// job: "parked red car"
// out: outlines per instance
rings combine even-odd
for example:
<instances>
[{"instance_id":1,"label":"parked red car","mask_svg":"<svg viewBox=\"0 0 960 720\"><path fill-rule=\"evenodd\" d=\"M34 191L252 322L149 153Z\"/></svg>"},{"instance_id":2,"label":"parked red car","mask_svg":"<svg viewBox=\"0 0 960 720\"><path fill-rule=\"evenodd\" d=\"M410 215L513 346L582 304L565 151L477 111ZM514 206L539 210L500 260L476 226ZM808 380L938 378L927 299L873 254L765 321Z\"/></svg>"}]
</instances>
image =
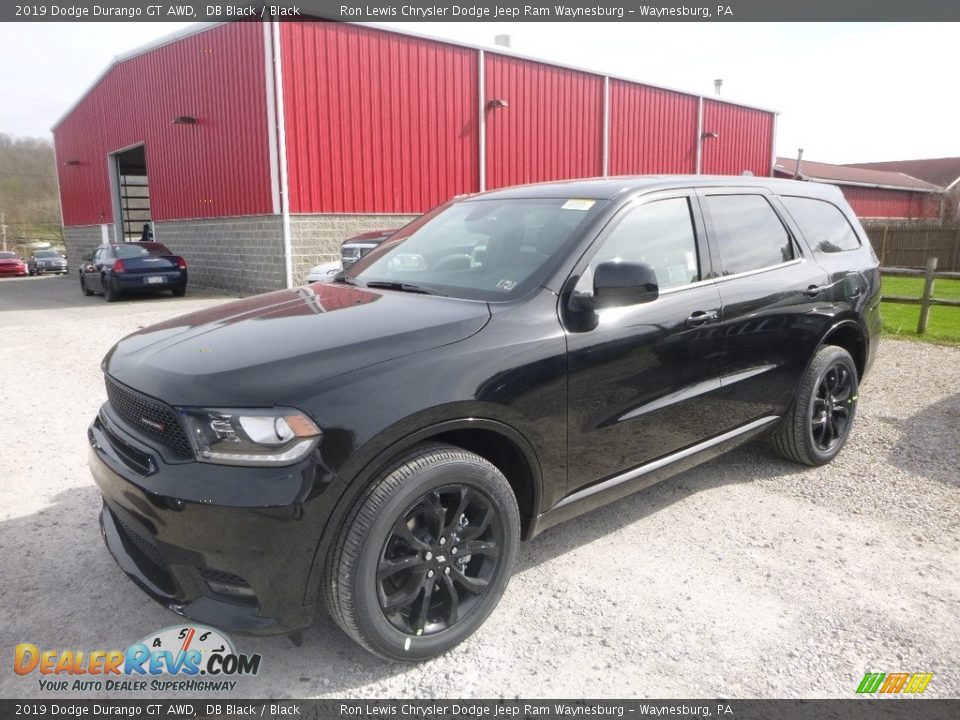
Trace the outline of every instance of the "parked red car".
<instances>
[{"instance_id":1,"label":"parked red car","mask_svg":"<svg viewBox=\"0 0 960 720\"><path fill-rule=\"evenodd\" d=\"M24 276L28 274L28 269L26 264L19 255L13 252L0 252L0 276Z\"/></svg>"}]
</instances>

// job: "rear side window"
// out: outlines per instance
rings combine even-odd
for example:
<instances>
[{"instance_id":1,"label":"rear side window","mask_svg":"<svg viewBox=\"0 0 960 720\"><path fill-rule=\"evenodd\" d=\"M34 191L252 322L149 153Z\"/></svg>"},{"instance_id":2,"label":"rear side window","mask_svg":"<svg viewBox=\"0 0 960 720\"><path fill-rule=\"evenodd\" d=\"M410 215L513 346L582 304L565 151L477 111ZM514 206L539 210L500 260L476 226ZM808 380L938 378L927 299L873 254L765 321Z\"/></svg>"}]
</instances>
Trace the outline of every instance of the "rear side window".
<instances>
[{"instance_id":1,"label":"rear side window","mask_svg":"<svg viewBox=\"0 0 960 720\"><path fill-rule=\"evenodd\" d=\"M773 209L765 198L759 195L712 195L705 198L713 226L713 238L719 255L722 275L736 274L778 265L795 258L792 242L788 232Z\"/></svg>"},{"instance_id":2,"label":"rear side window","mask_svg":"<svg viewBox=\"0 0 960 720\"><path fill-rule=\"evenodd\" d=\"M834 253L858 249L862 245L847 219L837 207L828 202L811 198L783 196L781 200L799 227L801 232L814 251L820 253Z\"/></svg>"},{"instance_id":3,"label":"rear side window","mask_svg":"<svg viewBox=\"0 0 960 720\"><path fill-rule=\"evenodd\" d=\"M167 256L172 254L164 245L157 243L129 243L116 246L115 250L118 257L124 259L146 256Z\"/></svg>"}]
</instances>

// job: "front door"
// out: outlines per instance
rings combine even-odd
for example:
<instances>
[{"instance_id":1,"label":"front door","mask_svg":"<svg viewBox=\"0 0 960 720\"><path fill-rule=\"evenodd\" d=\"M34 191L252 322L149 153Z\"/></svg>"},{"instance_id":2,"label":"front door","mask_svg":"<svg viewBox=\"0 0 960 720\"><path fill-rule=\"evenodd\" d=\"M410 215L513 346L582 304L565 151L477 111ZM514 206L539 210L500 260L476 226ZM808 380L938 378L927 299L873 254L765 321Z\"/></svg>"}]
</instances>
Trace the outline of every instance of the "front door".
<instances>
[{"instance_id":1,"label":"front door","mask_svg":"<svg viewBox=\"0 0 960 720\"><path fill-rule=\"evenodd\" d=\"M608 225L577 268L568 286L576 283L573 293L591 293L593 270L600 262L621 260L648 263L657 275L659 298L637 305L597 310L572 310L568 293L561 295L561 315L567 332L569 393L568 423L569 492L616 475L700 441L716 432L721 351L719 327L720 297L714 282L708 278L710 268L696 196L689 193L647 196L625 208Z\"/></svg>"}]
</instances>

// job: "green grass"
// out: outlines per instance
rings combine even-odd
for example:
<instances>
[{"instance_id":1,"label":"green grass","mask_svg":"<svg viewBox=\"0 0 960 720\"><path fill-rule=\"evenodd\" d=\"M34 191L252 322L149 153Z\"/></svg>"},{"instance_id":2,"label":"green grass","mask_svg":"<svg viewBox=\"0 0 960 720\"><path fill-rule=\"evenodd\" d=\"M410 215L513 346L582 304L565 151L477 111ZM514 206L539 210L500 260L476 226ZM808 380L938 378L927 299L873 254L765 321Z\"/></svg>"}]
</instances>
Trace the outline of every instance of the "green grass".
<instances>
[{"instance_id":1,"label":"green grass","mask_svg":"<svg viewBox=\"0 0 960 720\"><path fill-rule=\"evenodd\" d=\"M917 339L939 343L960 344L960 307L931 306L926 333L922 336L915 333L921 306L891 303L882 303L881 310L885 334L908 339ZM882 291L884 295L891 295L921 298L923 290L923 278L884 277L882 281ZM934 285L934 297L945 299L960 299L960 280L937 279Z\"/></svg>"}]
</instances>

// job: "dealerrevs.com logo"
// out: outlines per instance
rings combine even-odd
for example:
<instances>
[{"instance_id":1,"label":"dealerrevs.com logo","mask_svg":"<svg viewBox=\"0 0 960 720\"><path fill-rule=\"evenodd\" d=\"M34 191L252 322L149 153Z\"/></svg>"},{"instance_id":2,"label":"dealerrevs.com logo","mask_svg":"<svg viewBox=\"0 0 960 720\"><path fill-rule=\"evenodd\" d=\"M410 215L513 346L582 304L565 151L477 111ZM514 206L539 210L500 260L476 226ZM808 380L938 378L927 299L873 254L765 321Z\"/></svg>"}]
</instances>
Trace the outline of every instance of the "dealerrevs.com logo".
<instances>
[{"instance_id":1,"label":"dealerrevs.com logo","mask_svg":"<svg viewBox=\"0 0 960 720\"><path fill-rule=\"evenodd\" d=\"M261 655L238 654L232 641L220 631L205 626L190 625L170 627L149 635L124 650L93 650L89 651L42 649L31 643L19 643L14 650L14 670L17 675L26 676L36 675L40 690L50 692L102 691L117 692L159 691L164 692L187 691L233 691L238 683L236 676L255 675L260 671Z\"/></svg>"}]
</instances>

